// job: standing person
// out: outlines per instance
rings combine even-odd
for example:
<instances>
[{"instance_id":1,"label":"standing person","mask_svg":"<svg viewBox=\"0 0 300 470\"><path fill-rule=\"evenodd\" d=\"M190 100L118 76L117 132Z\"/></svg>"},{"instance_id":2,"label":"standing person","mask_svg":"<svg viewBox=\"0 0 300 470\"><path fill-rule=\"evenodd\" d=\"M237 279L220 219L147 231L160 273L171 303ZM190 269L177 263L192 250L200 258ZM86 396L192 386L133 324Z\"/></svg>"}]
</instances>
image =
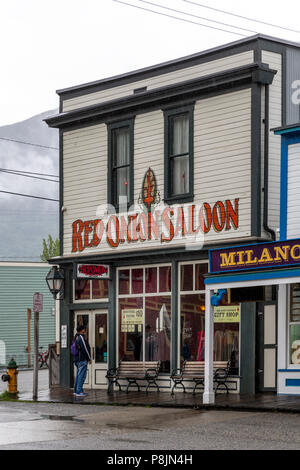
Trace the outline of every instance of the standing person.
<instances>
[{"instance_id":1,"label":"standing person","mask_svg":"<svg viewBox=\"0 0 300 470\"><path fill-rule=\"evenodd\" d=\"M91 355L89 343L85 337L86 333L86 328L82 325L77 327L77 332L75 336L75 340L77 343L78 356L77 354L74 358L74 362L77 369L74 388L74 395L82 397L87 396L87 393L83 393L83 385L86 378L87 373L87 369L88 363L91 363Z\"/></svg>"}]
</instances>

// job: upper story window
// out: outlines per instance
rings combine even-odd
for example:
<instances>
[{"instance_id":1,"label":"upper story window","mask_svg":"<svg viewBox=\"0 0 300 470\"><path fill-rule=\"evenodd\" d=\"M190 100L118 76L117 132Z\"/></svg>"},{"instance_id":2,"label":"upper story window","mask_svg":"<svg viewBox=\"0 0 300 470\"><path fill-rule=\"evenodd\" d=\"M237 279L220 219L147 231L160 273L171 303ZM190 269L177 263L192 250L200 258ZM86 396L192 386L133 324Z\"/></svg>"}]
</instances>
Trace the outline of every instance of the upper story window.
<instances>
[{"instance_id":1,"label":"upper story window","mask_svg":"<svg viewBox=\"0 0 300 470\"><path fill-rule=\"evenodd\" d=\"M119 209L122 204L127 203L126 208L133 204L133 119L108 125L108 202Z\"/></svg>"},{"instance_id":2,"label":"upper story window","mask_svg":"<svg viewBox=\"0 0 300 470\"><path fill-rule=\"evenodd\" d=\"M193 114L194 106L190 105L179 108L165 111L165 200L172 202L184 202L193 200Z\"/></svg>"}]
</instances>

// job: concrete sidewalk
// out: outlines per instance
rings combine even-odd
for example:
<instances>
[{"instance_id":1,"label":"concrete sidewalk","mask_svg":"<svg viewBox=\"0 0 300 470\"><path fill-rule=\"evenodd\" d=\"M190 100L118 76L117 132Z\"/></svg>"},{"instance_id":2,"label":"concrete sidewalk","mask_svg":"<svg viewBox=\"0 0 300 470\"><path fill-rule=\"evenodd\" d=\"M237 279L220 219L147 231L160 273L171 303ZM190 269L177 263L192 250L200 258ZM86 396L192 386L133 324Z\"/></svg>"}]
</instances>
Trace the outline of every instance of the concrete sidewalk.
<instances>
[{"instance_id":1,"label":"concrete sidewalk","mask_svg":"<svg viewBox=\"0 0 300 470\"><path fill-rule=\"evenodd\" d=\"M235 394L229 394L221 393L216 395L216 401L214 405L204 405L202 399L202 393L198 392L195 396L189 393L176 392L173 397L169 391L160 392L154 391L147 393L133 390L128 393L116 391L108 394L106 390L87 390L88 396L84 398L74 397L72 389L59 387L49 389L49 374L48 369L39 370L38 381L38 397L37 401L41 402L56 403L105 405L136 406L173 408L206 409L212 409L254 411L274 411L300 413L300 396L293 396L279 395L272 393L259 394L252 396L247 396ZM33 370L19 370L18 379L19 400L33 401L32 395L33 389ZM0 394L7 389L7 383L0 381Z\"/></svg>"}]
</instances>

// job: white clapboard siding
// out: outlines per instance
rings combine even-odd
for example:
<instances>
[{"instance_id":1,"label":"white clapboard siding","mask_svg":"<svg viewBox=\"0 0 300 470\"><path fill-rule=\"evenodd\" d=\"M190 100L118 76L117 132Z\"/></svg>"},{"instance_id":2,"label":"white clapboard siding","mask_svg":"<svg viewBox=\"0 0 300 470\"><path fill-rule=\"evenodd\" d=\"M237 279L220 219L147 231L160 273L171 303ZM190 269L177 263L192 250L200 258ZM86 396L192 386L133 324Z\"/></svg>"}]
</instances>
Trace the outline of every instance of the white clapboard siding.
<instances>
[{"instance_id":1,"label":"white clapboard siding","mask_svg":"<svg viewBox=\"0 0 300 470\"><path fill-rule=\"evenodd\" d=\"M269 136L269 188L268 201L269 205L268 218L268 224L272 229L276 231L280 224L280 165L281 143L281 137L270 131ZM277 71L272 84L269 88L269 128L272 129L281 126L282 122L282 58L281 54L266 51L262 51L262 62L267 63L270 68L277 70Z\"/></svg>"},{"instance_id":2,"label":"white clapboard siding","mask_svg":"<svg viewBox=\"0 0 300 470\"><path fill-rule=\"evenodd\" d=\"M297 144L289 145L288 156L288 184L287 207L287 239L300 238L300 143Z\"/></svg>"},{"instance_id":3,"label":"white clapboard siding","mask_svg":"<svg viewBox=\"0 0 300 470\"><path fill-rule=\"evenodd\" d=\"M213 243L231 239L245 239L251 235L251 90L246 89L200 100L195 104L194 121L194 202L198 209L205 201L212 206L219 200L223 202L229 198L234 205L234 199L239 198L239 230L224 230L218 234L212 228L204 242ZM64 255L70 254L72 249L72 222L78 219L85 221L95 219L98 205L106 203L107 193L107 137L105 124L64 133L64 149L68 149L64 165L64 205L67 209L64 215ZM161 199L164 197L164 116L161 109L136 116L134 127L134 201L137 205L146 171L150 166L155 174ZM113 251L106 243L101 243L98 248L87 248L82 254L99 252L103 253ZM114 252L134 249L131 244L119 246ZM151 244L146 243L138 249L152 249ZM90 140L92 136L93 145Z\"/></svg>"},{"instance_id":4,"label":"white clapboard siding","mask_svg":"<svg viewBox=\"0 0 300 470\"><path fill-rule=\"evenodd\" d=\"M63 133L63 150L64 154L63 165L64 193L63 191L63 204L66 209L63 216L64 246L64 254L71 253L71 234L72 224L76 219L89 220L96 219L96 209L101 204L106 204L107 200L107 129L105 123Z\"/></svg>"},{"instance_id":5,"label":"white clapboard siding","mask_svg":"<svg viewBox=\"0 0 300 470\"><path fill-rule=\"evenodd\" d=\"M201 100L196 103L194 117L194 185L195 203L207 202L213 205L216 201L229 199L233 202L235 198L239 198L239 230L229 230L218 234L212 230L205 237L208 242L222 239L251 236L251 230L251 97L250 88Z\"/></svg>"},{"instance_id":6,"label":"white clapboard siding","mask_svg":"<svg viewBox=\"0 0 300 470\"><path fill-rule=\"evenodd\" d=\"M65 112L121 98L132 95L134 90L146 86L148 91L165 86L174 84L191 79L208 75L226 70L248 64L253 63L253 50L241 53L185 68L175 71L166 73L162 73L154 77L132 82L128 84L110 88L100 91L92 93L87 93L75 98L67 99L63 100L63 112Z\"/></svg>"}]
</instances>

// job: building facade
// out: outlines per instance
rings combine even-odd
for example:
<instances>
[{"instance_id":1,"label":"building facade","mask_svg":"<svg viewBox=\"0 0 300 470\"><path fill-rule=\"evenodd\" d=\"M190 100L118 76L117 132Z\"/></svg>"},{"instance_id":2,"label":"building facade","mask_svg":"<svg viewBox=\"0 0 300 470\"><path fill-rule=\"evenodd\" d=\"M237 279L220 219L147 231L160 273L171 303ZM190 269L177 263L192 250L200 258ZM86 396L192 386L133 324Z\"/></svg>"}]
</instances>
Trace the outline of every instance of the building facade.
<instances>
[{"instance_id":1,"label":"building facade","mask_svg":"<svg viewBox=\"0 0 300 470\"><path fill-rule=\"evenodd\" d=\"M34 342L34 334L33 293L38 292L43 293L43 312L40 313L39 322L39 344L43 347L43 351L47 350L49 344L55 344L56 338L56 320L55 316L56 308L56 304L46 285L45 280L46 275L49 270L49 265L46 263L22 262L3 262L0 262L0 319L1 323L0 338L0 367L4 368L13 356L18 366L33 366ZM28 346L32 348L28 352Z\"/></svg>"},{"instance_id":2,"label":"building facade","mask_svg":"<svg viewBox=\"0 0 300 470\"><path fill-rule=\"evenodd\" d=\"M60 332L61 385L72 386L73 374L70 346L76 324L83 323L87 325L93 357L86 384L92 388L107 387L105 375L108 366L115 367L119 361L162 360L160 386L168 390L170 386L170 371L180 366L183 360L203 361L207 345L203 338L207 327L205 319L205 277L208 273L209 249L275 240L279 237L280 219L280 171L281 137L270 130L299 121L299 107L291 98L292 86L300 73L300 50L298 45L263 36L257 36L142 70L59 91L60 113L46 120L49 126L58 128L60 133L60 225L61 255L51 261L63 268L65 275L65 291L60 310ZM240 372L245 366L248 356L241 352L250 338L238 316L227 321L216 315L213 330L213 359L227 361L234 355L236 375L231 384L231 391L246 390ZM256 302L277 304L277 292L271 286L256 288L248 287L227 291L222 303L227 307ZM276 390L277 384L260 388ZM257 333L252 330L253 342Z\"/></svg>"}]
</instances>

